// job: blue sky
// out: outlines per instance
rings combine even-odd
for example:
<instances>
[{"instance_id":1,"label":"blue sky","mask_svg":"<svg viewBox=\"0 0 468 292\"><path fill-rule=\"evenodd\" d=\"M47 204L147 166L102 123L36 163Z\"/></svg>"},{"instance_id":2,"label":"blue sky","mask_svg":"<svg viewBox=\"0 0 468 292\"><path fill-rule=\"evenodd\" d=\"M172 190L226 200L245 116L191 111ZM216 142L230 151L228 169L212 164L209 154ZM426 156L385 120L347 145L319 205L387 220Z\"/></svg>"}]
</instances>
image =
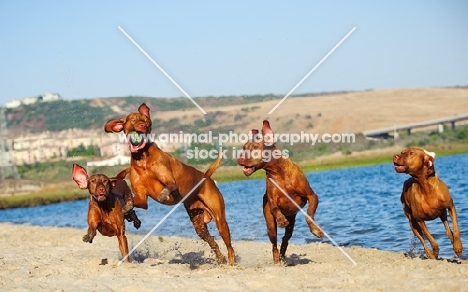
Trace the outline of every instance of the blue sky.
<instances>
[{"instance_id":1,"label":"blue sky","mask_svg":"<svg viewBox=\"0 0 468 292\"><path fill-rule=\"evenodd\" d=\"M184 96L118 29L120 25L191 97L202 96L261 94L286 94L355 26L355 31L309 77L294 93L412 87L430 87L468 85L468 1L459 1L245 1L0 1L0 106L11 100L55 91L67 99L137 95L157 97Z\"/></svg>"}]
</instances>

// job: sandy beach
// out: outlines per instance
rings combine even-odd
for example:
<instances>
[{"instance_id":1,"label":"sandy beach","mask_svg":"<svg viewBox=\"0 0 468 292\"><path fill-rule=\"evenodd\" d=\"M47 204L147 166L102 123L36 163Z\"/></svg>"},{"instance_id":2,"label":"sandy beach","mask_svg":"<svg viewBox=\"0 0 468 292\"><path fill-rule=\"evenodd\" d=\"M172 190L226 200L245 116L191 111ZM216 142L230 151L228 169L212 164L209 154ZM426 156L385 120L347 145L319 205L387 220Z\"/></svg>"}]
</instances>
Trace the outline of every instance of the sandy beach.
<instances>
[{"instance_id":1,"label":"sandy beach","mask_svg":"<svg viewBox=\"0 0 468 292\"><path fill-rule=\"evenodd\" d=\"M306 245L289 245L286 265L276 265L272 263L270 243L239 241L233 243L238 264L234 267L217 264L209 248L203 241L189 238L149 236L134 253L132 262L118 265L121 258L116 238L105 237L99 234L92 244L81 242L86 230L69 228L47 227L1 223L0 238L2 249L0 256L0 286L3 291L225 291L308 291L312 290L331 291L466 291L468 283L468 266L465 260L454 263L444 260L429 260L406 258L404 254L368 248L352 247L342 249L358 264L354 264L336 247L325 242ZM129 247L135 246L144 236L128 234ZM225 255L226 251L222 242L217 241Z\"/></svg>"}]
</instances>

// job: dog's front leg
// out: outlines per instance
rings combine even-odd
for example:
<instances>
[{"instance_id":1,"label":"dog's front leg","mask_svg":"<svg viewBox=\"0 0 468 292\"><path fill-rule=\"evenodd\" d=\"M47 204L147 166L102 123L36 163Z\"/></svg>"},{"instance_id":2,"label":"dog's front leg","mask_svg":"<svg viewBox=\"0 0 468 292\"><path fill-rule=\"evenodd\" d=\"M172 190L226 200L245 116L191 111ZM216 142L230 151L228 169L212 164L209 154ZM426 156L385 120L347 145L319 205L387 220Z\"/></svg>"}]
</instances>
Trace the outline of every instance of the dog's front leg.
<instances>
[{"instance_id":1,"label":"dog's front leg","mask_svg":"<svg viewBox=\"0 0 468 292\"><path fill-rule=\"evenodd\" d=\"M424 232L421 228L419 222L414 219L412 215L412 211L410 207L405 203L404 197L402 194L401 200L403 203L403 211L409 222L410 227L413 233L420 241L423 246L425 253L429 259L434 259L438 258L433 253L428 247L425 242L424 237ZM437 256L438 254L438 249L437 251ZM424 227L425 225L423 221ZM427 231L427 226L426 229Z\"/></svg>"},{"instance_id":2,"label":"dog's front leg","mask_svg":"<svg viewBox=\"0 0 468 292\"><path fill-rule=\"evenodd\" d=\"M147 200L149 184L151 183L146 178L144 171L138 168L132 167L130 170L130 178L132 191L134 196L132 197L134 207L144 209L148 209L148 205Z\"/></svg>"},{"instance_id":3,"label":"dog's front leg","mask_svg":"<svg viewBox=\"0 0 468 292\"><path fill-rule=\"evenodd\" d=\"M274 218L275 218L278 225L280 227L284 228L288 226L289 225L289 221L287 219L276 204L270 202L270 211Z\"/></svg>"},{"instance_id":4,"label":"dog's front leg","mask_svg":"<svg viewBox=\"0 0 468 292\"><path fill-rule=\"evenodd\" d=\"M101 219L102 219L100 215L99 208L97 207L95 202L91 201L90 200L90 205L88 211L88 229L87 233L83 237L83 241L86 242L92 243L94 237L96 236L98 228L100 227Z\"/></svg>"},{"instance_id":5,"label":"dog's front leg","mask_svg":"<svg viewBox=\"0 0 468 292\"><path fill-rule=\"evenodd\" d=\"M131 182L134 195L133 200L133 206L139 208L144 209L148 209L147 197L147 193L145 185L137 181L133 181Z\"/></svg>"},{"instance_id":6,"label":"dog's front leg","mask_svg":"<svg viewBox=\"0 0 468 292\"><path fill-rule=\"evenodd\" d=\"M313 192L311 192L307 197L308 203L308 207L307 211L308 217L306 217L306 221L309 227L311 233L315 235L317 237L321 239L325 236L323 232L317 224L313 221L317 206L318 206L318 201L319 203L318 196Z\"/></svg>"},{"instance_id":7,"label":"dog's front leg","mask_svg":"<svg viewBox=\"0 0 468 292\"><path fill-rule=\"evenodd\" d=\"M273 217L274 217L276 222L279 227L284 228L289 225L289 222L282 212L278 206L278 201L281 196L285 196L275 187L277 186L272 186L268 185L268 180L267 183L267 191L265 195L267 199L269 207L269 211Z\"/></svg>"},{"instance_id":8,"label":"dog's front leg","mask_svg":"<svg viewBox=\"0 0 468 292\"><path fill-rule=\"evenodd\" d=\"M430 233L424 221L417 221L417 223L419 226L422 233L428 240L432 248L432 255L431 255L427 253L428 249L429 248L425 247L426 254L427 254L429 258L433 259L437 259L439 254L439 246L435 239L434 238Z\"/></svg>"},{"instance_id":9,"label":"dog's front leg","mask_svg":"<svg viewBox=\"0 0 468 292\"><path fill-rule=\"evenodd\" d=\"M285 228L285 232L283 237L280 249L280 261L285 261L285 256L288 245L289 239L292 237L295 225L296 217L296 213L295 215L289 216L287 218L289 222L289 225Z\"/></svg>"},{"instance_id":10,"label":"dog's front leg","mask_svg":"<svg viewBox=\"0 0 468 292\"><path fill-rule=\"evenodd\" d=\"M157 197L157 200L160 202L165 202L169 200L170 200L170 195L173 189L174 189L174 185L169 185L165 186Z\"/></svg>"},{"instance_id":11,"label":"dog's front leg","mask_svg":"<svg viewBox=\"0 0 468 292\"><path fill-rule=\"evenodd\" d=\"M447 209L444 209L439 217L443 224L446 231L446 234L448 238L449 238L452 244L454 243L454 235L451 229L450 228L448 221L447 214Z\"/></svg>"},{"instance_id":12,"label":"dog's front leg","mask_svg":"<svg viewBox=\"0 0 468 292\"><path fill-rule=\"evenodd\" d=\"M121 235L117 235L118 238L119 248L121 252L123 258L124 257L129 254L127 238L126 238L125 234L119 234ZM130 258L128 255L125 261L127 262L130 262Z\"/></svg>"},{"instance_id":13,"label":"dog's front leg","mask_svg":"<svg viewBox=\"0 0 468 292\"><path fill-rule=\"evenodd\" d=\"M462 243L460 237L460 233L458 225L456 208L453 204L452 206L448 208L449 214L451 218L453 227L453 233L451 232L447 219L446 212L445 215L445 221L443 221L446 231L447 235L451 241L453 245L453 249L457 256L460 257L462 253L463 249Z\"/></svg>"},{"instance_id":14,"label":"dog's front leg","mask_svg":"<svg viewBox=\"0 0 468 292\"><path fill-rule=\"evenodd\" d=\"M276 265L280 262L280 258L278 249L277 244L277 224L273 215L270 208L270 203L269 205L267 194L265 194L263 198L263 212L266 224L267 232L270 241L272 245L272 250L273 260Z\"/></svg>"},{"instance_id":15,"label":"dog's front leg","mask_svg":"<svg viewBox=\"0 0 468 292\"><path fill-rule=\"evenodd\" d=\"M98 223L93 223L89 225L87 235L86 233L83 237L83 241L86 242L92 243L93 239L96 235L97 233Z\"/></svg>"},{"instance_id":16,"label":"dog's front leg","mask_svg":"<svg viewBox=\"0 0 468 292\"><path fill-rule=\"evenodd\" d=\"M163 203L170 200L171 198L171 193L176 193L178 190L175 179L172 173L166 166L162 165L156 165L153 170L153 172L156 176L157 180L164 186L163 188L157 197L157 200L162 203Z\"/></svg>"}]
</instances>

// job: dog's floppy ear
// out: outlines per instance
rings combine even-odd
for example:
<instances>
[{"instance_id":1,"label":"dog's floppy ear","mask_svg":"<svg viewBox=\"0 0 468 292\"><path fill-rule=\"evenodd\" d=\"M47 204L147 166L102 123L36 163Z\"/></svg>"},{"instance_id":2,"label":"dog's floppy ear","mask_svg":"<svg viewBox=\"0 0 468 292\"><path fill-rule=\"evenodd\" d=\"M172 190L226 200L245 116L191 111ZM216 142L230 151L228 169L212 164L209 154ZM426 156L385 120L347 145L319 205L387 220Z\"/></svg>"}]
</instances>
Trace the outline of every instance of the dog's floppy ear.
<instances>
[{"instance_id":1,"label":"dog's floppy ear","mask_svg":"<svg viewBox=\"0 0 468 292\"><path fill-rule=\"evenodd\" d=\"M116 132L114 133L120 132L123 130L123 126L127 120L124 118L121 119L116 119L110 120L105 124L104 128L105 132L109 133Z\"/></svg>"},{"instance_id":2,"label":"dog's floppy ear","mask_svg":"<svg viewBox=\"0 0 468 292\"><path fill-rule=\"evenodd\" d=\"M274 134L272 130L268 121L266 120L263 121L262 134L264 142L265 145L270 146L274 144Z\"/></svg>"},{"instance_id":3,"label":"dog's floppy ear","mask_svg":"<svg viewBox=\"0 0 468 292\"><path fill-rule=\"evenodd\" d=\"M435 173L434 166L434 161L435 153L433 152L429 152L425 150L424 149L425 154L423 160L424 165L428 168L427 169L426 176L430 176L434 174Z\"/></svg>"},{"instance_id":4,"label":"dog's floppy ear","mask_svg":"<svg viewBox=\"0 0 468 292\"><path fill-rule=\"evenodd\" d=\"M432 167L434 163L434 159L430 156L425 156L424 159L425 164L429 167Z\"/></svg>"},{"instance_id":5,"label":"dog's floppy ear","mask_svg":"<svg viewBox=\"0 0 468 292\"><path fill-rule=\"evenodd\" d=\"M432 167L434 163L435 153L436 152L430 152L426 150L423 149L424 153L425 153L424 158L424 162L428 167Z\"/></svg>"},{"instance_id":6,"label":"dog's floppy ear","mask_svg":"<svg viewBox=\"0 0 468 292\"><path fill-rule=\"evenodd\" d=\"M258 129L252 129L250 132L250 137L249 137L251 142L253 141L257 142L259 133Z\"/></svg>"},{"instance_id":7,"label":"dog's floppy ear","mask_svg":"<svg viewBox=\"0 0 468 292\"><path fill-rule=\"evenodd\" d=\"M138 109L138 112L148 117L149 119L150 117L150 110L148 106L147 107L145 103L144 103L140 105Z\"/></svg>"},{"instance_id":8,"label":"dog's floppy ear","mask_svg":"<svg viewBox=\"0 0 468 292\"><path fill-rule=\"evenodd\" d=\"M88 183L88 178L86 170L82 167L77 164L73 164L72 170L73 180L76 182L80 189L87 189Z\"/></svg>"},{"instance_id":9,"label":"dog's floppy ear","mask_svg":"<svg viewBox=\"0 0 468 292\"><path fill-rule=\"evenodd\" d=\"M262 141L262 137L259 134L259 130L257 129L253 129L250 131L250 135L249 140L251 142L257 142L257 143Z\"/></svg>"},{"instance_id":10,"label":"dog's floppy ear","mask_svg":"<svg viewBox=\"0 0 468 292\"><path fill-rule=\"evenodd\" d=\"M117 178L111 178L109 179L111 184L111 189L115 188L117 180Z\"/></svg>"},{"instance_id":11,"label":"dog's floppy ear","mask_svg":"<svg viewBox=\"0 0 468 292\"><path fill-rule=\"evenodd\" d=\"M435 152L431 152L423 149L423 150L425 154L431 156L429 157L435 158L436 154Z\"/></svg>"}]
</instances>

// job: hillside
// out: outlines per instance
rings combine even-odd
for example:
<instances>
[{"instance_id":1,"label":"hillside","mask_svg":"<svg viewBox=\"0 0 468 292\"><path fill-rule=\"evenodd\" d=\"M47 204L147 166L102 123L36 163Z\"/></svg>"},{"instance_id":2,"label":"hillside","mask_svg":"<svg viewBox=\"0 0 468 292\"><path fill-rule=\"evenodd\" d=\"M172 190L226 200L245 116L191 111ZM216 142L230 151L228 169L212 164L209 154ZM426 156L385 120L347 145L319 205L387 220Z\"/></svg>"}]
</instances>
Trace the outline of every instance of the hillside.
<instances>
[{"instance_id":1,"label":"hillside","mask_svg":"<svg viewBox=\"0 0 468 292\"><path fill-rule=\"evenodd\" d=\"M102 128L105 122L112 118L121 118L144 102L150 106L153 120L153 133L205 133L209 131L228 133L229 129L238 134L246 133L253 128L260 128L264 119L269 119L275 133L297 134L303 131L310 134L356 133L356 143L320 143L313 146L307 143L300 143L293 146L279 142L279 148L288 150L291 158L306 171L331 168L389 162L392 154L407 146L427 147L441 155L468 152L468 125L457 126L455 130L438 133L435 127L408 135L402 132L398 140L375 141L366 139L358 133L368 130L402 124L419 122L468 112L468 88L424 88L420 89L392 89L373 91L338 93L312 96L293 96L284 101L272 115L267 114L283 96L233 97L214 97L198 98L197 102L209 113L204 116L187 98L169 99L134 97L118 98L102 98L42 103L6 110L10 137L14 138L25 134L29 131L58 131L71 127L83 129L88 137L114 136L103 132ZM51 184L43 190L48 193L57 193L57 197L51 197L53 201L69 199L70 190L76 194L76 187L70 179L70 161L84 165L88 161L99 157L77 156L62 160L52 159L41 163L27 164L17 167L22 180L5 181L4 190L12 183L15 190L34 186L28 180ZM216 179L221 181L245 178L234 159L225 159L215 175ZM190 159L181 149L172 154L177 158L200 169L206 169L213 159ZM10 202L12 206L34 205L43 201L41 193L34 193L30 199L23 196L22 202ZM117 173L122 167L105 167L92 170L107 173ZM211 148L208 144L198 144L191 147ZM48 133L49 136L61 139L59 133Z\"/></svg>"},{"instance_id":2,"label":"hillside","mask_svg":"<svg viewBox=\"0 0 468 292\"><path fill-rule=\"evenodd\" d=\"M401 124L423 121L468 112L468 88L421 88L419 89L391 89L371 91L332 93L288 97L271 115L267 114L279 101L283 96L265 95L234 97L212 97L194 98L197 102L208 114L204 115L186 98L115 97L77 100L65 100L27 105L5 111L9 133L12 138L30 132L57 131L73 128L100 130L105 122L110 119L123 117L131 111L135 111L142 102L147 103L151 109L154 133L203 132L227 132L231 130L241 134L253 128L259 128L263 119L268 119L275 131L285 133L297 133L303 131L310 133L358 133L367 130Z\"/></svg>"}]
</instances>

